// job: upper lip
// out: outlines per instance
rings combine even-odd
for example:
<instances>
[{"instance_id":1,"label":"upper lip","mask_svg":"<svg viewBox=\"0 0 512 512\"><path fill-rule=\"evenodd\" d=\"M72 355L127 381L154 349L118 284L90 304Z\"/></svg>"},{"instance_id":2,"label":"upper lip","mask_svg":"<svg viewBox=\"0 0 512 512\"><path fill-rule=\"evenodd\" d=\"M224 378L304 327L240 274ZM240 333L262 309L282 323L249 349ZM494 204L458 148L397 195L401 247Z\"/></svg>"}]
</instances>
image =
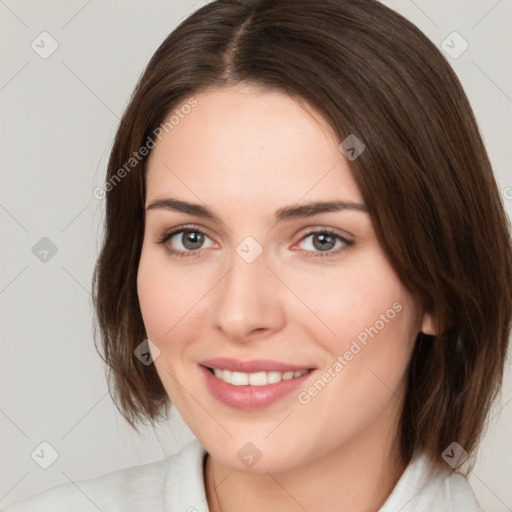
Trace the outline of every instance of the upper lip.
<instances>
[{"instance_id":1,"label":"upper lip","mask_svg":"<svg viewBox=\"0 0 512 512\"><path fill-rule=\"evenodd\" d=\"M281 372L292 371L298 371L312 368L306 365L291 364L277 361L260 359L256 359L244 361L230 358L212 358L214 359L203 360L200 364L206 367L216 369L236 371L247 373L253 373L263 371L277 371Z\"/></svg>"}]
</instances>

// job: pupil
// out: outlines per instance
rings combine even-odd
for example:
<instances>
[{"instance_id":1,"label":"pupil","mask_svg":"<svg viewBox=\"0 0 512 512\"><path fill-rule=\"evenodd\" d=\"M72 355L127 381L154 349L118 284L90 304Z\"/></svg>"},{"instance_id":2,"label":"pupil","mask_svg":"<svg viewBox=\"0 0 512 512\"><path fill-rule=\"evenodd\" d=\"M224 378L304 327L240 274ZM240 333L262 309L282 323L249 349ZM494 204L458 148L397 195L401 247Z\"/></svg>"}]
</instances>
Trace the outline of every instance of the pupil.
<instances>
[{"instance_id":1,"label":"pupil","mask_svg":"<svg viewBox=\"0 0 512 512\"><path fill-rule=\"evenodd\" d=\"M324 250L328 250L333 248L335 244L335 240L333 236L326 234L318 234L320 235L315 235L313 241L315 248L323 251ZM316 239L322 243L318 244L316 243Z\"/></svg>"},{"instance_id":2,"label":"pupil","mask_svg":"<svg viewBox=\"0 0 512 512\"><path fill-rule=\"evenodd\" d=\"M203 235L196 232L188 232L185 237L184 240L183 244L186 248L191 250L196 249L197 249L202 245L203 241Z\"/></svg>"}]
</instances>

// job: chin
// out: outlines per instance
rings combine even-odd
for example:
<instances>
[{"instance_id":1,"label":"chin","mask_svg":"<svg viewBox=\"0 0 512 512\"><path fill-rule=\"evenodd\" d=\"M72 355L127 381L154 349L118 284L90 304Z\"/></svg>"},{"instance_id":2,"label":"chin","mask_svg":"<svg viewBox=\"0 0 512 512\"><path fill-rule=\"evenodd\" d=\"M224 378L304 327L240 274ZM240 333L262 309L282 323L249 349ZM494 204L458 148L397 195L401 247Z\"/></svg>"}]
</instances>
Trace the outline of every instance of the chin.
<instances>
[{"instance_id":1,"label":"chin","mask_svg":"<svg viewBox=\"0 0 512 512\"><path fill-rule=\"evenodd\" d=\"M215 461L235 471L254 474L277 473L285 472L306 462L311 458L304 454L298 453L296 447L300 445L300 441L291 442L284 446L282 440L277 438L273 441L268 439L259 440L248 435L244 435L227 440L223 443L219 443L217 439L213 440L197 438ZM259 435L260 439L265 436Z\"/></svg>"}]
</instances>

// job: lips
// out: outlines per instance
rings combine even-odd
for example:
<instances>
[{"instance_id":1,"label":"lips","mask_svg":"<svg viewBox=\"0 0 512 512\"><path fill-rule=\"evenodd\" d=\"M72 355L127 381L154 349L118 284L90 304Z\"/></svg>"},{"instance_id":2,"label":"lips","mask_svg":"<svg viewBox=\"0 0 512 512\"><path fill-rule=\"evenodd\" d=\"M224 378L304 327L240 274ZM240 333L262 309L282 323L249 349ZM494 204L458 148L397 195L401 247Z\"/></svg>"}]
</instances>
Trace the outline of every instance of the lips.
<instances>
[{"instance_id":1,"label":"lips","mask_svg":"<svg viewBox=\"0 0 512 512\"><path fill-rule=\"evenodd\" d=\"M249 411L261 409L271 405L299 388L315 371L306 365L298 365L268 360L260 360L242 361L224 358L216 358L201 362L200 368L207 388L213 397L228 407ZM292 377L274 382L268 380L266 384L259 380L263 372L269 375L277 373L293 375ZM224 378L226 374L237 375L237 379L249 375L246 385L244 380L231 383L229 378ZM258 376L258 381L250 385L251 375Z\"/></svg>"},{"instance_id":2,"label":"lips","mask_svg":"<svg viewBox=\"0 0 512 512\"><path fill-rule=\"evenodd\" d=\"M201 366L213 369L226 370L248 373L254 373L263 371L268 372L272 371L283 372L307 370L312 369L312 367L307 365L292 364L269 360L260 359L256 360L242 361L229 358L214 358L200 362Z\"/></svg>"}]
</instances>

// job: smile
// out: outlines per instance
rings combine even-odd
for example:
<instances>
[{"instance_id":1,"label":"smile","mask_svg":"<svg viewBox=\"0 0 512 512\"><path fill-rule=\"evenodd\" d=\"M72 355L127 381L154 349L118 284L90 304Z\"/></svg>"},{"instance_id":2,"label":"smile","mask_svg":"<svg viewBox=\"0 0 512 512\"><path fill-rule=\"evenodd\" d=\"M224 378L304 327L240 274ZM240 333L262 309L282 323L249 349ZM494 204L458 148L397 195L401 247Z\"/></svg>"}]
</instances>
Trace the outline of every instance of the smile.
<instances>
[{"instance_id":1,"label":"smile","mask_svg":"<svg viewBox=\"0 0 512 512\"><path fill-rule=\"evenodd\" d=\"M254 373L250 373L213 368L209 368L210 372L214 374L219 379L228 384L231 384L235 386L264 386L270 384L275 384L280 382L300 377L309 371L306 369L295 371L287 371L283 372L277 371L259 371Z\"/></svg>"},{"instance_id":2,"label":"smile","mask_svg":"<svg viewBox=\"0 0 512 512\"><path fill-rule=\"evenodd\" d=\"M205 386L210 395L218 401L231 408L248 411L253 411L265 408L287 397L293 396L297 391L316 375L317 369L307 367L303 364L294 364L268 360L259 360L243 361L225 358L217 358L200 362L199 369L203 377Z\"/></svg>"}]
</instances>

